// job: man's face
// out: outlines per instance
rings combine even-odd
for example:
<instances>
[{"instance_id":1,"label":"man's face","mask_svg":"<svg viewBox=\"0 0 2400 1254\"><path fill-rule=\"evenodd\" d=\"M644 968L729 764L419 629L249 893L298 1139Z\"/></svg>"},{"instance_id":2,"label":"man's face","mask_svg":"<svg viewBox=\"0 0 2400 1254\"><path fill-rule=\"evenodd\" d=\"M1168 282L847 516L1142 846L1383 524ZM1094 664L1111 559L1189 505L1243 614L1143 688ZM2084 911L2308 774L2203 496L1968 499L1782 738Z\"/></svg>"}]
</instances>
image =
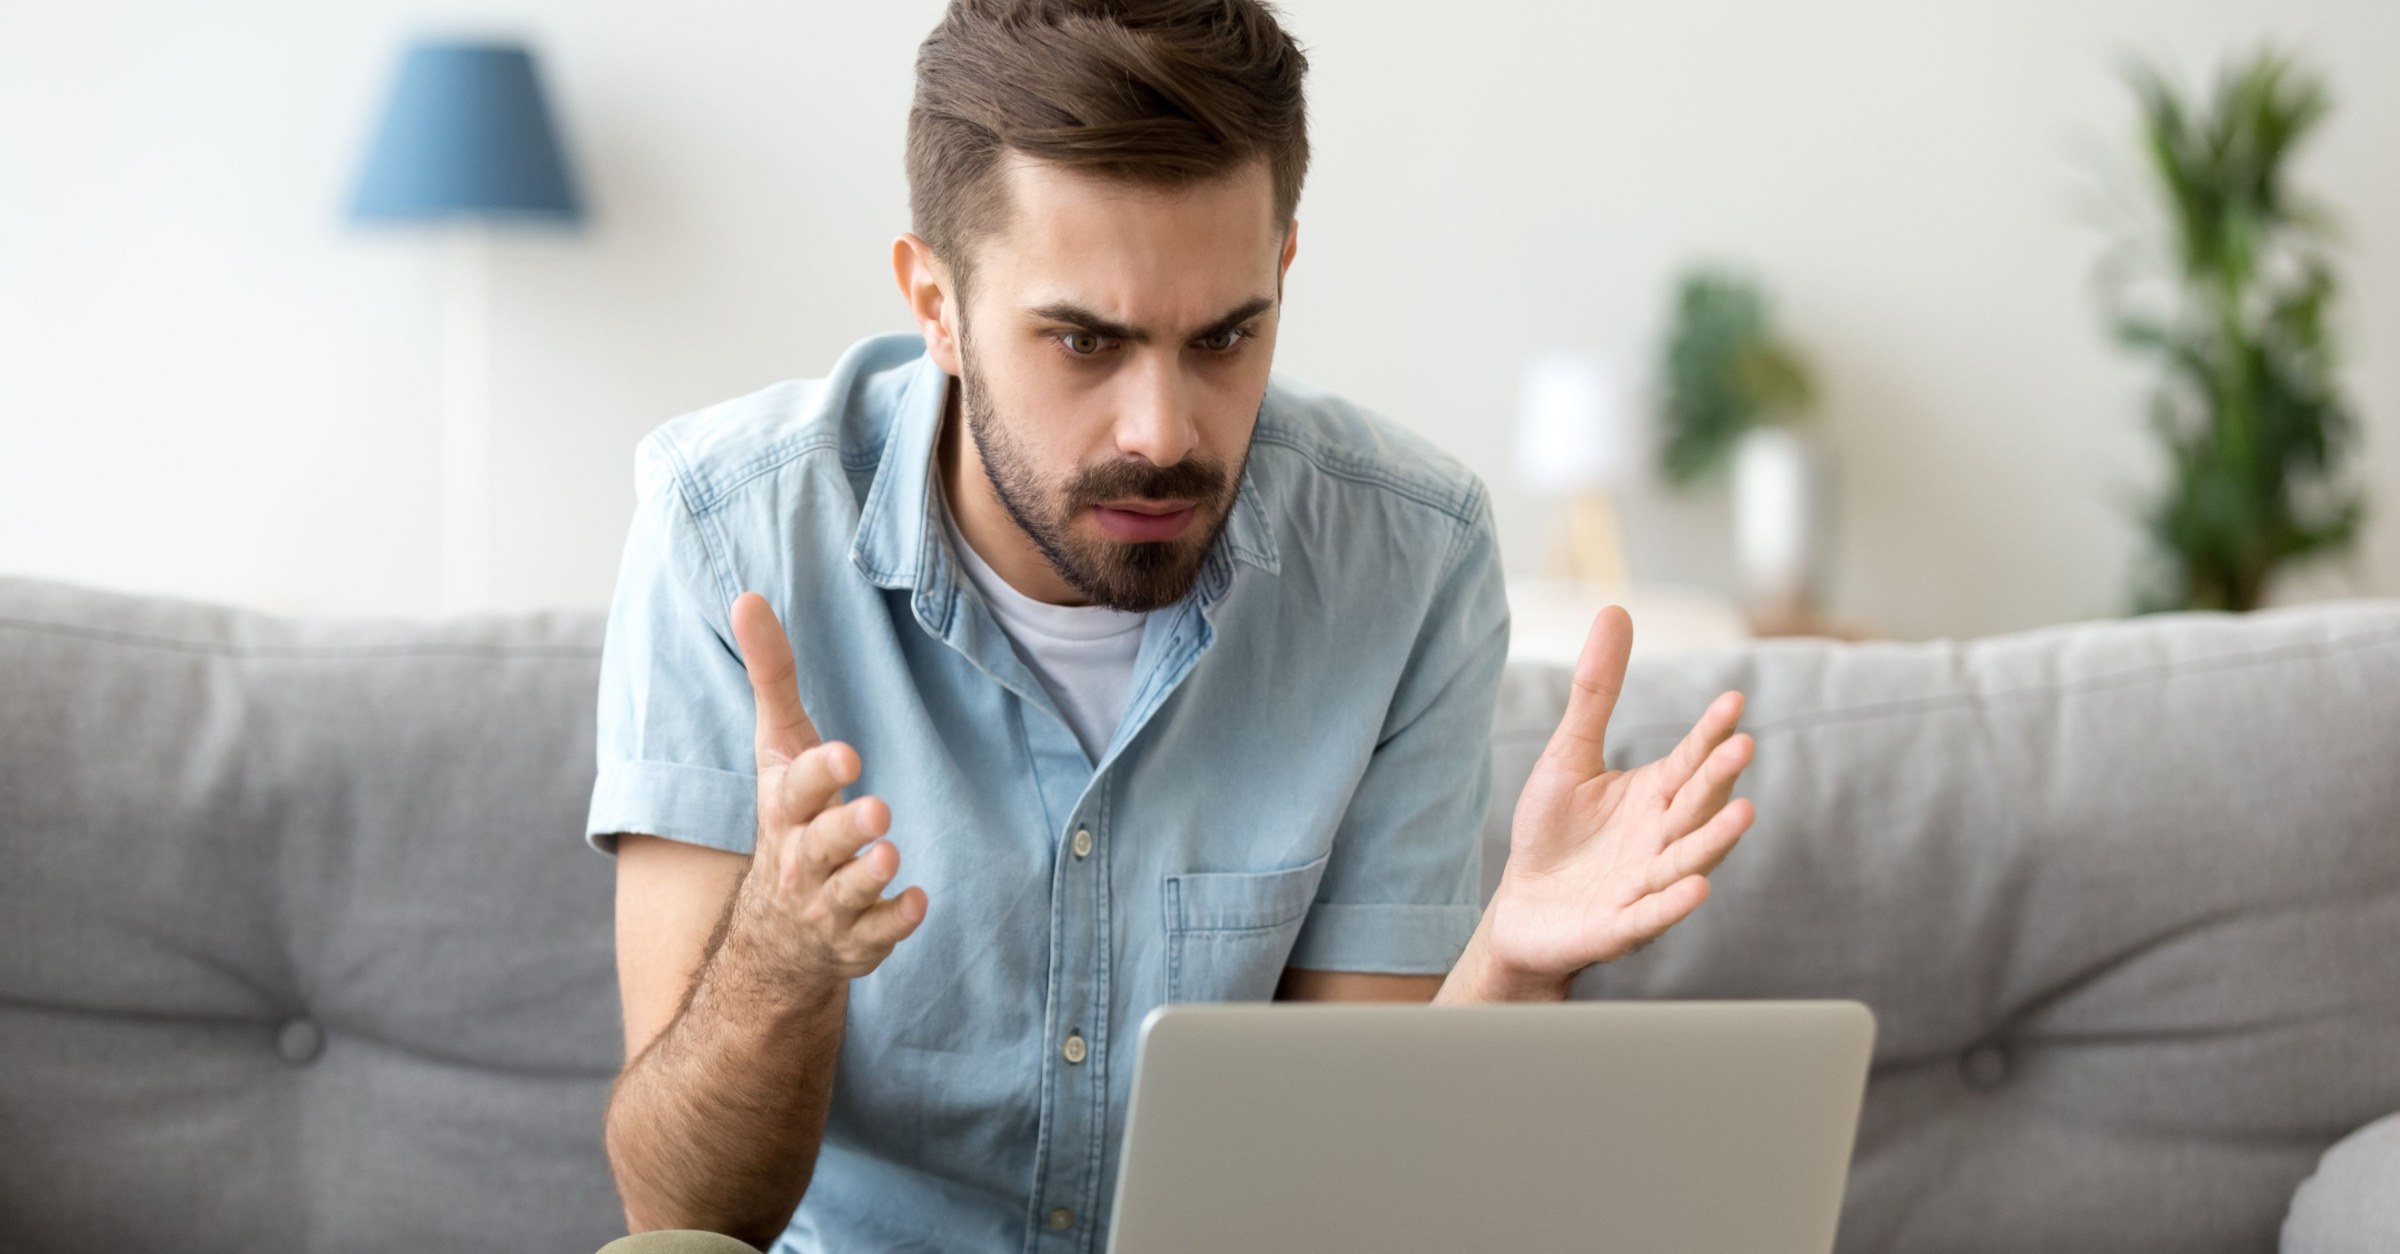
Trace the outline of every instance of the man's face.
<instances>
[{"instance_id":1,"label":"man's face","mask_svg":"<svg viewBox=\"0 0 2400 1254\"><path fill-rule=\"evenodd\" d=\"M959 330L963 409L969 433L995 495L1070 587L1099 604L1137 612L1170 604L1187 594L1234 501L1267 382L1291 241L1274 217L1270 176L1262 161L1212 181L1170 188L1147 188L1018 157L1004 169L1010 208L1007 225L979 242Z\"/></svg>"}]
</instances>

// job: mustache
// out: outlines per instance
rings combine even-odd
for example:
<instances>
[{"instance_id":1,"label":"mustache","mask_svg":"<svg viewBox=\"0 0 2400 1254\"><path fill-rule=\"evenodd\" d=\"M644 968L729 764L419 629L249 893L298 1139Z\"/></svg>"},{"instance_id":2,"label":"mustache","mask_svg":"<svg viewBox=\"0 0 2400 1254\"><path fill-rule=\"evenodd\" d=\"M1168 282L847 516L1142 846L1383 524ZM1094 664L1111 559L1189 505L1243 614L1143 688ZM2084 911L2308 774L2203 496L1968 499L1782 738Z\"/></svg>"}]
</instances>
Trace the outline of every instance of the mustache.
<instances>
[{"instance_id":1,"label":"mustache","mask_svg":"<svg viewBox=\"0 0 2400 1254\"><path fill-rule=\"evenodd\" d=\"M1066 487L1070 506L1077 508L1128 498L1189 500L1215 504L1228 490L1230 474L1220 462L1197 455L1164 467L1140 460L1120 460L1080 469Z\"/></svg>"}]
</instances>

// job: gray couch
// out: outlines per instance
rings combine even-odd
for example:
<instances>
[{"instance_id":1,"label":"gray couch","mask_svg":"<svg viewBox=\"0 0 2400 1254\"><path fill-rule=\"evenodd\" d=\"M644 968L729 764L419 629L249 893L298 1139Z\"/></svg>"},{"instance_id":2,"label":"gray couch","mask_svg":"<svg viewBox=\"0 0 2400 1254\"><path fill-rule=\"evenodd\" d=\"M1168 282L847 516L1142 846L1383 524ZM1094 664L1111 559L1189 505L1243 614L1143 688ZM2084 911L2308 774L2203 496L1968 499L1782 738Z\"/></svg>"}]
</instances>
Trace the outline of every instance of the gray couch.
<instances>
[{"instance_id":1,"label":"gray couch","mask_svg":"<svg viewBox=\"0 0 2400 1254\"><path fill-rule=\"evenodd\" d=\"M1618 716L1614 758L1659 754L1715 690L1746 688L1760 752L1745 785L1762 817L1702 914L1649 952L1586 976L1581 991L1603 997L1858 997L1880 1016L1879 1048L1839 1245L1846 1251L2356 1252L2400 1250L2400 658L2400 603L2357 603L2236 619L2200 617L2074 627L1964 645L1773 644L1638 667ZM600 621L581 614L434 622L314 622L0 578L0 1250L587 1252L621 1230L599 1142L599 1116L619 1050L610 945L611 864L581 847ZM1530 667L1511 671L1497 722L1499 797L1512 796L1560 708L1563 675ZM1486 841L1504 841L1508 806L1497 803Z\"/></svg>"}]
</instances>

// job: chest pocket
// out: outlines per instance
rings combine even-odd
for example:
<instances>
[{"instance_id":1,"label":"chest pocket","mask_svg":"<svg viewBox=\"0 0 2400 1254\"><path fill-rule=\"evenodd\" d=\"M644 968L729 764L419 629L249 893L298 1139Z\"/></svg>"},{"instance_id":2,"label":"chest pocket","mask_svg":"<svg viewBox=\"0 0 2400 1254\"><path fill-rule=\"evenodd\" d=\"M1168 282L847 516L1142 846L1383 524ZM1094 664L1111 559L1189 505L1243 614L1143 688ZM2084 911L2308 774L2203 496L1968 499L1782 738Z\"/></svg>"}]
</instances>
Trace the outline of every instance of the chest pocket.
<instances>
[{"instance_id":1,"label":"chest pocket","mask_svg":"<svg viewBox=\"0 0 2400 1254\"><path fill-rule=\"evenodd\" d=\"M1167 943L1167 1002L1264 1001L1272 998L1328 861L1322 857L1300 867L1261 873L1188 873L1164 879Z\"/></svg>"}]
</instances>

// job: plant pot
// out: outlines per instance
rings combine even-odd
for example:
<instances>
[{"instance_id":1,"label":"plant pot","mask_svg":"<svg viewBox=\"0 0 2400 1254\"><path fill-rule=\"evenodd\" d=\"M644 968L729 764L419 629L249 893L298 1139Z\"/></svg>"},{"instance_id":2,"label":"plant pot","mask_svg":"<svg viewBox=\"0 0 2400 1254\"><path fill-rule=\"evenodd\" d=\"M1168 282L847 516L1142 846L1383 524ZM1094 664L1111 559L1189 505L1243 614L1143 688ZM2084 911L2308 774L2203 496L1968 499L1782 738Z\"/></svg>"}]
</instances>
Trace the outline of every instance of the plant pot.
<instances>
[{"instance_id":1,"label":"plant pot","mask_svg":"<svg viewBox=\"0 0 2400 1254\"><path fill-rule=\"evenodd\" d=\"M1742 595L1754 619L1790 621L1813 617L1823 602L1830 567L1833 485L1827 460L1814 441L1789 427L1766 425L1752 428L1737 441L1732 458L1732 504L1736 564Z\"/></svg>"}]
</instances>

